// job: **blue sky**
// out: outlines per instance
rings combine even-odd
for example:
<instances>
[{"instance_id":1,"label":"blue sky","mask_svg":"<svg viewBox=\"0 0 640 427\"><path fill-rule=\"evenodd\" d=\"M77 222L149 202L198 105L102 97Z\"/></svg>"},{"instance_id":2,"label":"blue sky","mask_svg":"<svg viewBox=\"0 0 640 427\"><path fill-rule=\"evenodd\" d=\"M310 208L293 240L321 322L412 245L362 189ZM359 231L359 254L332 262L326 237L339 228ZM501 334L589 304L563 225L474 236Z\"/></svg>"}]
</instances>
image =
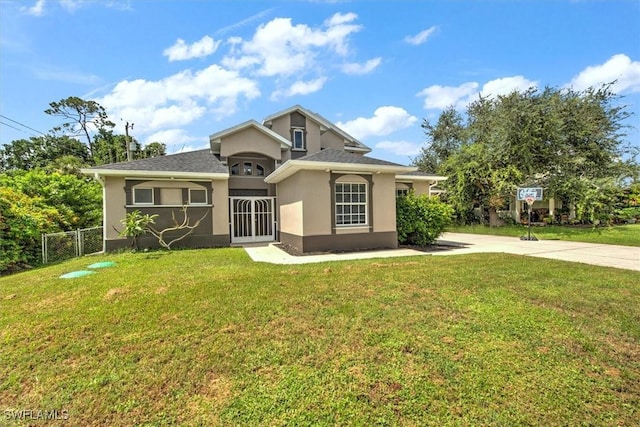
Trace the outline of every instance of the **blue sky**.
<instances>
[{"instance_id":1,"label":"blue sky","mask_svg":"<svg viewBox=\"0 0 640 427\"><path fill-rule=\"evenodd\" d=\"M132 135L142 143L157 141L167 144L169 152L205 148L208 143L208 135L252 118L258 120L297 103L322 115L373 148L371 156L407 164L426 140L420 126L424 118L435 120L444 107L454 105L461 110L480 95L491 96L533 86L572 87L578 90L618 79L615 89L634 116L627 140L640 148L640 1L325 1L83 0L0 0L0 143L49 132L59 121L42 113L50 103L73 95L100 102L123 134L126 120L135 124Z\"/></svg>"}]
</instances>

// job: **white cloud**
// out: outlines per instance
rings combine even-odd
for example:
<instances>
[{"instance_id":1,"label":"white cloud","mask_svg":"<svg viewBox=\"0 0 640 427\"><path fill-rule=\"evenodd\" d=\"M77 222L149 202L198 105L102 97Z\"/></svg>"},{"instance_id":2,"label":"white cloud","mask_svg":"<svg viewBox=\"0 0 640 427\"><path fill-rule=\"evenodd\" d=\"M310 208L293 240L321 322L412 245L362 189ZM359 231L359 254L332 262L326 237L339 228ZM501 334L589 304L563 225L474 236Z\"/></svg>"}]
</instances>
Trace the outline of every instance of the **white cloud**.
<instances>
[{"instance_id":1,"label":"white cloud","mask_svg":"<svg viewBox=\"0 0 640 427\"><path fill-rule=\"evenodd\" d=\"M412 126L418 119L414 116L410 115L407 111L399 107L389 106L384 106L376 109L373 117L369 118L360 117L347 122L339 122L335 124L348 133L359 139L364 139L370 136L383 136L388 135L396 131Z\"/></svg>"},{"instance_id":2,"label":"white cloud","mask_svg":"<svg viewBox=\"0 0 640 427\"><path fill-rule=\"evenodd\" d=\"M22 7L21 10L25 13L29 15L36 16L42 16L44 13L44 8L46 1L47 0L37 0L35 4L33 6L29 7Z\"/></svg>"},{"instance_id":3,"label":"white cloud","mask_svg":"<svg viewBox=\"0 0 640 427\"><path fill-rule=\"evenodd\" d=\"M484 84L480 90L477 89L481 86L476 82L467 82L457 86L443 86L435 85L425 88L416 95L425 97L424 104L424 109L444 109L450 106L453 106L458 109L462 109L475 100L481 95L484 97L493 97L508 94L515 91L524 91L532 87L537 87L539 83L529 80L522 76L514 76L492 80Z\"/></svg>"},{"instance_id":4,"label":"white cloud","mask_svg":"<svg viewBox=\"0 0 640 427\"><path fill-rule=\"evenodd\" d=\"M421 150L421 144L419 143L404 141L382 141L375 144L375 148L383 150L399 156L415 156L419 154Z\"/></svg>"},{"instance_id":5,"label":"white cloud","mask_svg":"<svg viewBox=\"0 0 640 427\"><path fill-rule=\"evenodd\" d=\"M315 69L317 59L320 55L333 54L344 56L348 53L349 38L351 34L360 30L362 26L349 24L358 17L354 13L336 14L330 18L319 28L312 28L304 24L293 25L291 18L276 18L263 25L259 26L251 39L240 42L237 37L233 39L234 46L229 55L221 61L224 66L234 69L251 68L257 75L269 77L278 76L290 76Z\"/></svg>"},{"instance_id":6,"label":"white cloud","mask_svg":"<svg viewBox=\"0 0 640 427\"><path fill-rule=\"evenodd\" d=\"M130 4L130 0L124 0L102 1L98 2L87 0L57 0L57 3L65 10L71 14L81 7L91 4L98 4L108 8L111 8L121 10L133 10ZM33 6L29 7L21 7L20 10L28 15L37 16L42 16L45 12L45 6L47 3L51 4L53 0L37 0Z\"/></svg>"},{"instance_id":7,"label":"white cloud","mask_svg":"<svg viewBox=\"0 0 640 427\"><path fill-rule=\"evenodd\" d=\"M538 86L538 82L529 80L522 76L515 76L513 77L508 77L492 80L484 84L480 94L484 97L492 97L502 95L506 95L516 91L520 92L525 91L530 88Z\"/></svg>"},{"instance_id":8,"label":"white cloud","mask_svg":"<svg viewBox=\"0 0 640 427\"><path fill-rule=\"evenodd\" d=\"M426 88L417 94L417 96L425 96L424 105L424 109L444 109L452 105L458 107L466 105L465 100L477 93L477 91L479 84L475 82L468 82L456 87L457 86L446 86L434 85Z\"/></svg>"},{"instance_id":9,"label":"white cloud","mask_svg":"<svg viewBox=\"0 0 640 427\"><path fill-rule=\"evenodd\" d=\"M204 138L195 137L188 135L186 131L182 129L168 129L148 135L144 140L144 145L154 142L158 142L166 144L168 154L179 152L193 151L208 146L208 141ZM202 143L197 144L198 140Z\"/></svg>"},{"instance_id":10,"label":"white cloud","mask_svg":"<svg viewBox=\"0 0 640 427\"><path fill-rule=\"evenodd\" d=\"M351 12L346 14L336 13L332 17L325 21L326 25L330 27L332 26L336 26L351 22L357 19L357 15Z\"/></svg>"},{"instance_id":11,"label":"white cloud","mask_svg":"<svg viewBox=\"0 0 640 427\"><path fill-rule=\"evenodd\" d=\"M62 7L68 11L69 12L73 12L82 6L83 1L81 0L59 0Z\"/></svg>"},{"instance_id":12,"label":"white cloud","mask_svg":"<svg viewBox=\"0 0 640 427\"><path fill-rule=\"evenodd\" d=\"M342 70L345 74L356 75L362 75L370 73L380 65L382 58L378 57L369 60L365 64L356 63L350 63L342 65Z\"/></svg>"},{"instance_id":13,"label":"white cloud","mask_svg":"<svg viewBox=\"0 0 640 427\"><path fill-rule=\"evenodd\" d=\"M240 98L253 99L260 95L256 82L240 76L236 71L229 71L217 65L212 65L204 69L194 72L186 70L157 81L137 80L119 82L111 92L97 101L106 108L112 118L123 118L136 124L136 129L143 133L155 131L164 127L187 124L207 114L211 114L215 120L235 113L237 103Z\"/></svg>"},{"instance_id":14,"label":"white cloud","mask_svg":"<svg viewBox=\"0 0 640 427\"><path fill-rule=\"evenodd\" d=\"M208 36L204 36L203 38L188 46L183 39L177 39L176 43L163 51L163 55L168 57L169 61L177 61L205 57L215 52L221 43L220 41L214 41L214 39Z\"/></svg>"},{"instance_id":15,"label":"white cloud","mask_svg":"<svg viewBox=\"0 0 640 427\"><path fill-rule=\"evenodd\" d=\"M430 36L434 34L438 28L437 26L433 26L423 31L414 36L406 36L404 40L408 43L414 45L420 45L426 42Z\"/></svg>"},{"instance_id":16,"label":"white cloud","mask_svg":"<svg viewBox=\"0 0 640 427\"><path fill-rule=\"evenodd\" d=\"M633 93L640 92L640 62L631 60L627 55L622 54L618 54L613 56L603 64L599 65L589 66L573 78L566 86L571 87L576 90L584 90L590 87L598 87L602 85L616 81L612 88L616 93L629 92Z\"/></svg>"},{"instance_id":17,"label":"white cloud","mask_svg":"<svg viewBox=\"0 0 640 427\"><path fill-rule=\"evenodd\" d=\"M326 77L321 77L316 79L308 81L295 81L289 89L285 90L278 90L273 93L271 97L272 100L276 100L280 99L284 97L289 97L297 95L307 95L319 91L324 85L327 79Z\"/></svg>"}]
</instances>

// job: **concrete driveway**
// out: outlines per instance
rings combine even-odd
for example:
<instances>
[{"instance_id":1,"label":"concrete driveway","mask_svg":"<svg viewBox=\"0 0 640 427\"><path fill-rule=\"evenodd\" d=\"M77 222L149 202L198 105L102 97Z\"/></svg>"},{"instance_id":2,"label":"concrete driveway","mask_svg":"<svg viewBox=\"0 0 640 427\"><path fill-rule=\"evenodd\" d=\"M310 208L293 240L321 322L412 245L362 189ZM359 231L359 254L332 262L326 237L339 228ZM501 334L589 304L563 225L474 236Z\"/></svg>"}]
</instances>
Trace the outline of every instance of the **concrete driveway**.
<instances>
[{"instance_id":1,"label":"concrete driveway","mask_svg":"<svg viewBox=\"0 0 640 427\"><path fill-rule=\"evenodd\" d=\"M557 240L523 241L518 238L458 233L444 233L438 241L439 245L445 245L453 248L448 250L437 250L425 252L409 249L405 249L336 253L296 256L290 255L272 243L248 245L243 247L254 261L278 264L299 264L347 260L425 255L444 256L473 253L506 253L561 260L617 268L640 271L640 247L634 247L562 241Z\"/></svg>"},{"instance_id":2,"label":"concrete driveway","mask_svg":"<svg viewBox=\"0 0 640 427\"><path fill-rule=\"evenodd\" d=\"M640 247L585 243L555 240L523 241L518 238L497 236L455 233L444 233L438 241L439 244L457 246L455 250L444 253L437 252L432 255L440 255L494 252L515 254L568 261L603 266L640 271Z\"/></svg>"}]
</instances>

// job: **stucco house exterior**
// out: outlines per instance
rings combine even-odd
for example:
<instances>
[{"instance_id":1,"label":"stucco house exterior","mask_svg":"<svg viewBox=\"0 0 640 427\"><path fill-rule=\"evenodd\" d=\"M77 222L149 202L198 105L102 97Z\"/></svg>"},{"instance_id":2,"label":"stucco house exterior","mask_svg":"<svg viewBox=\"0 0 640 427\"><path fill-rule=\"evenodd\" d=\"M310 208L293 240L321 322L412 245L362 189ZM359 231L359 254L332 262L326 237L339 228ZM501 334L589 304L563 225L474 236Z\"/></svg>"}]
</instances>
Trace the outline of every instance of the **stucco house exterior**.
<instances>
[{"instance_id":1,"label":"stucco house exterior","mask_svg":"<svg viewBox=\"0 0 640 427\"><path fill-rule=\"evenodd\" d=\"M92 176L103 185L104 241L105 250L113 250L129 246L131 241L120 236L121 221L127 213L137 210L144 214L157 214L156 228L161 229L172 224L172 213L182 221L181 208L186 205L191 224L203 217L198 227L179 244L189 247L210 247L264 241L280 241L302 252L397 247L395 204L397 195L412 189L417 194L438 194L437 184L447 178L418 172L416 168L365 156L371 149L321 116L298 105L265 118L261 123L251 120L210 135L210 145L207 149L127 162L104 165L81 170ZM155 237L146 235L139 240L140 247L154 247L159 245Z\"/></svg>"}]
</instances>

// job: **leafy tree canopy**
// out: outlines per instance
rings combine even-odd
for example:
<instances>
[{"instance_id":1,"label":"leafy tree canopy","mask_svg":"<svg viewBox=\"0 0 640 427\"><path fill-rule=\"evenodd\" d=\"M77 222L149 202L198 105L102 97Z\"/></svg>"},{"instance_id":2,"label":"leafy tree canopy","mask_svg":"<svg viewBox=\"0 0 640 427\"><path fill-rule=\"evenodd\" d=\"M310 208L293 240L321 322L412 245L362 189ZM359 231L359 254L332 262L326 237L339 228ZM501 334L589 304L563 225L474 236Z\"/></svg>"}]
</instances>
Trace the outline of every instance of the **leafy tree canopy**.
<instances>
[{"instance_id":1,"label":"leafy tree canopy","mask_svg":"<svg viewBox=\"0 0 640 427\"><path fill-rule=\"evenodd\" d=\"M90 178L42 170L33 170L31 171L17 171L0 175L0 186L13 189L31 198L38 198L44 205L55 208L60 214L60 220L57 224L58 230L66 230L78 228L92 227L102 223L102 190L100 184Z\"/></svg>"},{"instance_id":2,"label":"leafy tree canopy","mask_svg":"<svg viewBox=\"0 0 640 427\"><path fill-rule=\"evenodd\" d=\"M61 118L64 121L58 126L53 129L54 133L63 132L69 135L85 137L91 154L93 157L93 142L91 136L92 132L104 129L108 130L114 128L115 124L109 120L106 110L98 102L91 100L84 100L78 97L72 96L57 102L50 102L50 107L44 111L46 114Z\"/></svg>"},{"instance_id":3,"label":"leafy tree canopy","mask_svg":"<svg viewBox=\"0 0 640 427\"><path fill-rule=\"evenodd\" d=\"M70 156L77 158L79 163L83 165L90 162L90 157L87 147L78 140L67 136L60 136L46 135L27 139L14 140L10 143L0 147L0 172L14 170L29 170L47 166L61 157Z\"/></svg>"},{"instance_id":4,"label":"leafy tree canopy","mask_svg":"<svg viewBox=\"0 0 640 427\"><path fill-rule=\"evenodd\" d=\"M515 193L516 188L523 185L544 187L547 196L578 202L602 186L609 186L612 180L618 182L633 175L637 165L631 160L622 160L631 148L624 141L625 120L631 115L619 101L620 97L611 92L611 85L580 91L553 88L535 89L489 98L481 98L467 107L465 120L451 108L443 112L435 126L425 122L427 145L413 163L422 168L435 167L435 172L449 177L445 184L448 199L460 213L477 204L481 206L496 209L504 206Z\"/></svg>"}]
</instances>

